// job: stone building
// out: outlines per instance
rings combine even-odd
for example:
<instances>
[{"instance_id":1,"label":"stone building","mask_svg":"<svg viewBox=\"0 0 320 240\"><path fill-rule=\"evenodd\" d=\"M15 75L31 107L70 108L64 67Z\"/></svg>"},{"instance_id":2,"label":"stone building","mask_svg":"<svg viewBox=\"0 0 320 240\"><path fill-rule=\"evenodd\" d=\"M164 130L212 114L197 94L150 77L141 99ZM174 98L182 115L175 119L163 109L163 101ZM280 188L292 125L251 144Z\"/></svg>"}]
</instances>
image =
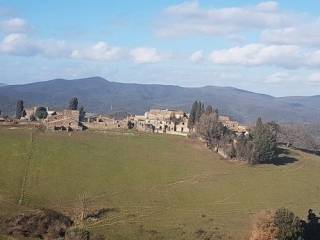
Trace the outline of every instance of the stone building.
<instances>
[{"instance_id":1,"label":"stone building","mask_svg":"<svg viewBox=\"0 0 320 240\"><path fill-rule=\"evenodd\" d=\"M219 121L225 126L229 129L239 134L244 134L248 132L248 131L247 127L239 124L239 122L230 119L230 117L226 116L219 116Z\"/></svg>"},{"instance_id":2,"label":"stone building","mask_svg":"<svg viewBox=\"0 0 320 240\"><path fill-rule=\"evenodd\" d=\"M55 112L55 114L49 115L48 116L44 121L45 126L49 129L56 130L65 130L72 131L79 130L83 130L84 126L79 122L79 111L77 110L65 110L62 112Z\"/></svg>"},{"instance_id":3,"label":"stone building","mask_svg":"<svg viewBox=\"0 0 320 240\"><path fill-rule=\"evenodd\" d=\"M29 120L31 119L31 117L35 115L36 109L39 107L34 107L30 108L26 108L25 110L25 114L26 112L25 118Z\"/></svg>"},{"instance_id":4,"label":"stone building","mask_svg":"<svg viewBox=\"0 0 320 240\"><path fill-rule=\"evenodd\" d=\"M143 116L136 116L132 119L137 130L142 131L152 132L159 133L163 133L179 135L187 136L189 133L189 129L187 125L188 123L188 118L189 118L188 114L181 111L155 109L151 109L148 113L147 111Z\"/></svg>"},{"instance_id":5,"label":"stone building","mask_svg":"<svg viewBox=\"0 0 320 240\"><path fill-rule=\"evenodd\" d=\"M104 116L101 115L87 114L84 123L87 128L92 129L102 130L113 129L120 129L127 128L128 126L128 119L126 118L122 120L118 120Z\"/></svg>"}]
</instances>

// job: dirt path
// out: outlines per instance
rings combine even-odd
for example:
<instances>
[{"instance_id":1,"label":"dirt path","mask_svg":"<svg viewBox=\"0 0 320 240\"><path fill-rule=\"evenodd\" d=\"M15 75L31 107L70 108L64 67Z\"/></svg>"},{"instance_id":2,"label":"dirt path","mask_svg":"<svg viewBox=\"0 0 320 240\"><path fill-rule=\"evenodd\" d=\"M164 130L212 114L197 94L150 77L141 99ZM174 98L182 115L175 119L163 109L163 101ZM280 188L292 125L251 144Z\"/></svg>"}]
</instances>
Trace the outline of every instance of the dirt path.
<instances>
[{"instance_id":1,"label":"dirt path","mask_svg":"<svg viewBox=\"0 0 320 240\"><path fill-rule=\"evenodd\" d=\"M22 205L24 200L26 188L26 186L29 174L30 168L30 163L33 156L33 149L34 135L33 130L31 130L30 139L30 144L29 148L30 150L27 156L26 161L26 165L24 174L23 178L20 192L20 196L18 202L19 205Z\"/></svg>"}]
</instances>

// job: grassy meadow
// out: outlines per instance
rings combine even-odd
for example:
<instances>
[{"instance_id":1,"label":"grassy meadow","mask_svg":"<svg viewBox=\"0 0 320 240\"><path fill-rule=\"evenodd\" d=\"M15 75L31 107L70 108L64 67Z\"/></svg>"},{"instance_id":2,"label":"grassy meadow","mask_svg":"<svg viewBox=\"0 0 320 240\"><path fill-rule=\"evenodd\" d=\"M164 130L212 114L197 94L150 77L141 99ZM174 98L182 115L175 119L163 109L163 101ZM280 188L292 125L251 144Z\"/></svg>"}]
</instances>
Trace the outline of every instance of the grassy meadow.
<instances>
[{"instance_id":1,"label":"grassy meadow","mask_svg":"<svg viewBox=\"0 0 320 240\"><path fill-rule=\"evenodd\" d=\"M89 132L73 133L35 132L31 134L31 129L12 129L0 128L0 215L14 214L19 211L43 207L53 208L71 215L77 211L80 195L86 195L87 209L106 208L114 209L101 221L87 223L87 227L95 233L102 233L110 239L204 239L211 234L213 239L245 239L253 216L257 211L285 206L305 218L308 208L320 209L320 157L289 149L282 157L288 164L278 166L272 165L249 166L243 163L226 161L210 151L196 141L178 136L140 134L133 132Z\"/></svg>"}]
</instances>

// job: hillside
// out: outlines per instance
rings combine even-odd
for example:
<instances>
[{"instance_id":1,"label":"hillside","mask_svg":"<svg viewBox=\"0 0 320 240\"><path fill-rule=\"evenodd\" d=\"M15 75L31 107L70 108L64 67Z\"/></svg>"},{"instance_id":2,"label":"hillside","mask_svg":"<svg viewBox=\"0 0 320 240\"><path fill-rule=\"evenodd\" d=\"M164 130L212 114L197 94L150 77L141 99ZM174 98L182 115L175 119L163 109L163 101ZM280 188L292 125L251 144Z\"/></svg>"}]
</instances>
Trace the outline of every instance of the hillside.
<instances>
[{"instance_id":1,"label":"hillside","mask_svg":"<svg viewBox=\"0 0 320 240\"><path fill-rule=\"evenodd\" d=\"M153 239L201 239L197 233L205 231L214 234L214 239L244 240L251 220L255 213L263 209L272 209L285 206L304 218L309 208L319 211L319 183L314 179L319 179L320 157L293 150L286 150L280 157L284 165L279 166L269 165L252 166L223 160L204 146L190 139L177 136L138 134L134 132L107 132L103 133L85 132L68 134L48 132L47 133L35 132L31 141L31 129L10 129L0 128L0 165L0 216L34 208L46 207L72 215L80 203L79 196L86 192L88 212L97 209L106 208L110 211L99 221L89 221L87 227L94 233L102 233L109 239L138 239L142 240ZM16 204L24 191L23 206ZM26 179L26 184L22 185L22 179Z\"/></svg>"},{"instance_id":2,"label":"hillside","mask_svg":"<svg viewBox=\"0 0 320 240\"><path fill-rule=\"evenodd\" d=\"M142 84L138 84L111 82L99 77L71 80L57 79L49 81L20 85L14 85L4 86L0 88L0 109L4 112L10 114L14 113L16 101L23 98L26 106L41 105L59 109L65 107L71 97L76 96L80 99L80 104L85 106L87 112L108 113L115 111L126 111L133 113L140 114L153 107L176 108L188 111L193 101L198 99L219 108L223 114L226 114L241 122L254 122L259 115L266 120L275 120L281 122L315 122L320 121L320 96L304 97L286 97L278 98L267 95L255 93L234 88L228 87L223 87L209 86L197 88L186 88L170 85Z\"/></svg>"}]
</instances>

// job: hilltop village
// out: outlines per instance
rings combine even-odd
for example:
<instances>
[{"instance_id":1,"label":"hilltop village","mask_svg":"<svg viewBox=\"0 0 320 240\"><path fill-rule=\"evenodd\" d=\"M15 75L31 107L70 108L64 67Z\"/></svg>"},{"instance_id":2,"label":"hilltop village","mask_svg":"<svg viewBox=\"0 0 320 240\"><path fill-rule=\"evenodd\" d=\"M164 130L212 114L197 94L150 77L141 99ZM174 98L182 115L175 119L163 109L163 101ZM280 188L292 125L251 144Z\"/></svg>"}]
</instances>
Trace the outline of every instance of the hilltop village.
<instances>
[{"instance_id":1,"label":"hilltop village","mask_svg":"<svg viewBox=\"0 0 320 240\"><path fill-rule=\"evenodd\" d=\"M81 116L81 110L75 110L67 109L60 111L55 111L46 107L44 110L46 112L44 118L40 119L36 117L39 107L25 108L24 113L20 119L11 120L7 118L0 118L0 124L5 125L14 123L16 124L25 125L31 123L44 126L47 130L64 131L80 131L88 129L95 130L122 129L135 129L142 132L171 134L185 136L189 134L191 130L188 126L188 122L190 114L179 110L157 109L151 109L143 115L130 115L121 119L113 118L109 116L99 115L90 113L86 113L82 119ZM247 132L247 127L239 124L237 121L232 120L227 116L219 116L219 121L227 128L239 134Z\"/></svg>"}]
</instances>

